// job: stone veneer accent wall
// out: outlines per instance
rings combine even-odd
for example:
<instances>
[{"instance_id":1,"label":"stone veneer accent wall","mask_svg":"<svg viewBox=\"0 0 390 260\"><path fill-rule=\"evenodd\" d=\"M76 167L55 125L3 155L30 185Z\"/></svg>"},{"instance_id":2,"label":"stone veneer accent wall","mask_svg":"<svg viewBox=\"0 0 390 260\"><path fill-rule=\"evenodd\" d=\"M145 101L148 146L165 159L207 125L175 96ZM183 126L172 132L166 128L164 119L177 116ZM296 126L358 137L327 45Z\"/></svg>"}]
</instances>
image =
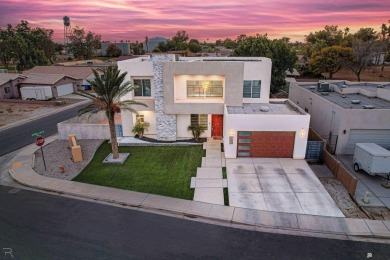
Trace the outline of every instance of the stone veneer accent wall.
<instances>
[{"instance_id":1,"label":"stone veneer accent wall","mask_svg":"<svg viewBox=\"0 0 390 260\"><path fill-rule=\"evenodd\" d=\"M167 61L174 61L175 57L174 55L152 55L153 62L154 82L155 109L156 115L156 123L157 139L165 141L176 141L176 132L177 126L176 115L172 114L166 114L164 110L164 93L163 70L163 63Z\"/></svg>"}]
</instances>

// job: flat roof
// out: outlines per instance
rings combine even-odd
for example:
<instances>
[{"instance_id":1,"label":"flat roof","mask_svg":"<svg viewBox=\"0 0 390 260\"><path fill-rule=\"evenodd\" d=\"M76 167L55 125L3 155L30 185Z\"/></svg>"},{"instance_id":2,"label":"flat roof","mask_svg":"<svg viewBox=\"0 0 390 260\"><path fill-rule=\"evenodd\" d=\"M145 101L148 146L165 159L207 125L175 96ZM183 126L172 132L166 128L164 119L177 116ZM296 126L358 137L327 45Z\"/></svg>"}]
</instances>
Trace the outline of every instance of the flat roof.
<instances>
[{"instance_id":1,"label":"flat roof","mask_svg":"<svg viewBox=\"0 0 390 260\"><path fill-rule=\"evenodd\" d=\"M298 85L303 88L306 89L314 94L319 96L345 109L364 109L363 105L370 105L376 107L373 109L390 109L390 101L381 98L375 97L369 97L362 94L357 93L349 94L343 94L336 92L327 92L327 95L323 95L321 92L317 91L317 85L315 89L310 89L310 85ZM353 104L350 100L360 100L360 104ZM349 87L354 87L353 85ZM358 87L360 86L355 86Z\"/></svg>"},{"instance_id":2,"label":"flat roof","mask_svg":"<svg viewBox=\"0 0 390 260\"><path fill-rule=\"evenodd\" d=\"M227 106L227 110L228 114L262 114L267 115L265 114L272 115L300 115L304 114L300 112L299 108L294 106L287 102L280 102L276 103L245 103L241 106ZM268 106L268 111L262 111L262 108L267 108Z\"/></svg>"}]
</instances>

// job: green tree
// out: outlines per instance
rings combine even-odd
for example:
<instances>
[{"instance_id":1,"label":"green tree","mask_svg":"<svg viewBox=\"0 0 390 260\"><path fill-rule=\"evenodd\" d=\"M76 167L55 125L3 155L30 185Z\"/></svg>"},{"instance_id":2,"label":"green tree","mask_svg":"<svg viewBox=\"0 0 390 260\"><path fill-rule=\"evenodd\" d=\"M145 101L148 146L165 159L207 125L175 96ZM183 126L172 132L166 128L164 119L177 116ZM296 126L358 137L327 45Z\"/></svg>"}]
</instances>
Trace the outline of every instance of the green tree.
<instances>
[{"instance_id":1,"label":"green tree","mask_svg":"<svg viewBox=\"0 0 390 260\"><path fill-rule=\"evenodd\" d=\"M372 28L361 28L354 34L354 38L357 39L358 39L364 42L373 41L377 40L378 38L377 32Z\"/></svg>"},{"instance_id":2,"label":"green tree","mask_svg":"<svg viewBox=\"0 0 390 260\"><path fill-rule=\"evenodd\" d=\"M272 61L271 88L271 92L275 93L282 89L286 86L286 71L288 70L292 71L297 60L296 54L284 39L279 39L271 40L265 35L258 35L254 37L247 37L240 42L232 55L237 56L254 56L267 57L271 59Z\"/></svg>"},{"instance_id":3,"label":"green tree","mask_svg":"<svg viewBox=\"0 0 390 260\"><path fill-rule=\"evenodd\" d=\"M335 46L327 47L318 52L315 52L312 56L310 62L310 68L314 73L318 74L326 72L329 73L329 78L332 79L334 74L344 67L353 60L354 56L352 48L347 47Z\"/></svg>"},{"instance_id":4,"label":"green tree","mask_svg":"<svg viewBox=\"0 0 390 260\"><path fill-rule=\"evenodd\" d=\"M110 44L107 48L106 52L106 56L111 57L118 57L120 56L122 51L121 50L118 46L114 44Z\"/></svg>"},{"instance_id":5,"label":"green tree","mask_svg":"<svg viewBox=\"0 0 390 260\"><path fill-rule=\"evenodd\" d=\"M54 54L54 42L52 41L53 31L46 29L37 27L32 29L27 21L22 20L14 29L9 23L6 29L0 28L0 53L1 63L6 67L8 66L10 61L13 60L16 65L18 70L24 70L29 69L37 65L46 65L50 61L52 64L52 58Z\"/></svg>"},{"instance_id":6,"label":"green tree","mask_svg":"<svg viewBox=\"0 0 390 260\"><path fill-rule=\"evenodd\" d=\"M70 52L73 53L74 57L80 59L89 59L93 57L95 53L95 50L100 48L101 42L101 36L95 34L91 32L85 33L84 29L83 28L75 27L73 30L72 35L69 36L69 41L68 46L67 46Z\"/></svg>"},{"instance_id":7,"label":"green tree","mask_svg":"<svg viewBox=\"0 0 390 260\"><path fill-rule=\"evenodd\" d=\"M202 47L199 43L199 41L195 39L191 39L189 42L188 47L191 52L196 53L200 52L202 51Z\"/></svg>"},{"instance_id":8,"label":"green tree","mask_svg":"<svg viewBox=\"0 0 390 260\"><path fill-rule=\"evenodd\" d=\"M381 73L380 75L382 78L384 69L385 62L389 59L390 45L390 26L385 25L387 24L382 24L381 29L380 35L380 39L382 43L382 45L384 56L383 61L381 67ZM388 22L390 23L390 19ZM379 61L379 57L380 57L379 55L378 59Z\"/></svg>"},{"instance_id":9,"label":"green tree","mask_svg":"<svg viewBox=\"0 0 390 260\"><path fill-rule=\"evenodd\" d=\"M104 70L104 81L95 69L93 71L95 78L94 80L88 80L89 83L96 94L96 95L83 91L78 92L78 94L92 100L92 103L86 107L78 111L78 116L88 113L96 113L100 111L104 111L109 123L110 137L113 156L114 159L119 158L119 153L114 120L115 114L124 111L130 111L134 113L138 113L131 107L134 105L141 105L146 107L147 105L143 103L130 100L121 101L120 98L135 88L127 80L125 83L126 72L121 74L119 68L111 66Z\"/></svg>"}]
</instances>

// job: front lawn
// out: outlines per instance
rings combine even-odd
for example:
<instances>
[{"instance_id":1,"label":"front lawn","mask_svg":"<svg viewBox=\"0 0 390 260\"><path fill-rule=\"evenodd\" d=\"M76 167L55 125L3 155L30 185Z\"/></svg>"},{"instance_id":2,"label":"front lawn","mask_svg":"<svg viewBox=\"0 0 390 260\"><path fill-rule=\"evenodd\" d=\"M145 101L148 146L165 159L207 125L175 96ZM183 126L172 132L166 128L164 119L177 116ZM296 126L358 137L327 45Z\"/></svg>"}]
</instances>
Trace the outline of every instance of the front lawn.
<instances>
[{"instance_id":1,"label":"front lawn","mask_svg":"<svg viewBox=\"0 0 390 260\"><path fill-rule=\"evenodd\" d=\"M190 188L190 178L196 176L197 167L201 167L201 159L205 152L201 145L189 146L133 147L120 147L120 152L127 152L131 155L123 165L109 164L103 164L102 162L107 155L111 152L111 146L105 141L98 149L94 157L90 163L78 176L73 179L75 181L129 190L155 194L185 199L193 199L194 190Z\"/></svg>"}]
</instances>

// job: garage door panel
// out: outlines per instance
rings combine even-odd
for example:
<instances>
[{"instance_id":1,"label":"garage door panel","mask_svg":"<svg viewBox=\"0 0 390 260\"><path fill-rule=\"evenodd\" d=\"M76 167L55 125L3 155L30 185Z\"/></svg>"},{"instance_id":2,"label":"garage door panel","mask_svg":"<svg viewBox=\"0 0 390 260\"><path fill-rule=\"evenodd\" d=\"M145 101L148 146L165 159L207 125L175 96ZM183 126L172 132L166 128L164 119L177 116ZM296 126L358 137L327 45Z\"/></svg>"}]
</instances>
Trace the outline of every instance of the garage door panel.
<instances>
[{"instance_id":1,"label":"garage door panel","mask_svg":"<svg viewBox=\"0 0 390 260\"><path fill-rule=\"evenodd\" d=\"M351 129L350 132L349 139L346 148L346 154L353 154L354 152L354 148L356 143L375 143L387 149L390 149L390 130L388 129Z\"/></svg>"},{"instance_id":2,"label":"garage door panel","mask_svg":"<svg viewBox=\"0 0 390 260\"><path fill-rule=\"evenodd\" d=\"M295 136L295 132L251 132L250 138L250 157L256 157L279 158L289 158L293 157L294 144ZM238 150L238 156L243 156L247 155L245 150L242 143L239 143Z\"/></svg>"},{"instance_id":3,"label":"garage door panel","mask_svg":"<svg viewBox=\"0 0 390 260\"><path fill-rule=\"evenodd\" d=\"M57 86L57 92L58 96L61 96L70 94L74 92L73 84L71 83L67 84L65 84L63 85Z\"/></svg>"}]
</instances>

